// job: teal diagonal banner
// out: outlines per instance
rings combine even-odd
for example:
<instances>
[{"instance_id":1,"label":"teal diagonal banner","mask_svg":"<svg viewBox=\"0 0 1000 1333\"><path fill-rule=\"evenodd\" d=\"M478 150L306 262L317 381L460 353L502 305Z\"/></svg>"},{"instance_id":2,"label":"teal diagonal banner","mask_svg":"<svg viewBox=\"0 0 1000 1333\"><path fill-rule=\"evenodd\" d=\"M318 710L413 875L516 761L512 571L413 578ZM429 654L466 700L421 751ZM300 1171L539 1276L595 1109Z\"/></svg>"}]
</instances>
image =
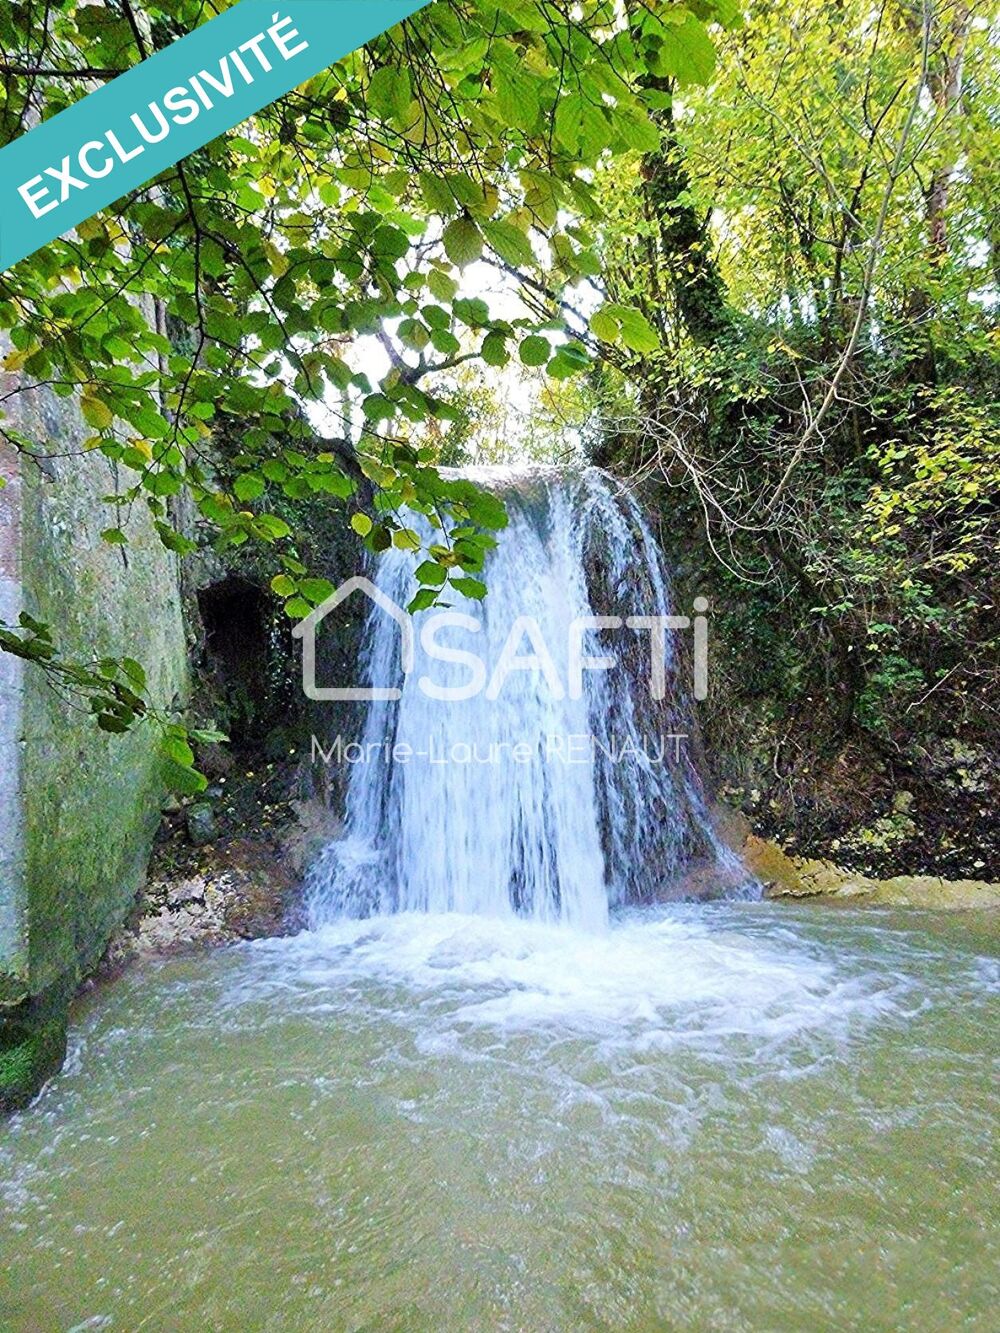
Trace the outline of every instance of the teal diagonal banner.
<instances>
[{"instance_id":1,"label":"teal diagonal banner","mask_svg":"<svg viewBox=\"0 0 1000 1333\"><path fill-rule=\"evenodd\" d=\"M240 0L233 7L0 149L0 273L151 179L197 149L424 6L430 0L291 0L280 6L272 0Z\"/></svg>"}]
</instances>

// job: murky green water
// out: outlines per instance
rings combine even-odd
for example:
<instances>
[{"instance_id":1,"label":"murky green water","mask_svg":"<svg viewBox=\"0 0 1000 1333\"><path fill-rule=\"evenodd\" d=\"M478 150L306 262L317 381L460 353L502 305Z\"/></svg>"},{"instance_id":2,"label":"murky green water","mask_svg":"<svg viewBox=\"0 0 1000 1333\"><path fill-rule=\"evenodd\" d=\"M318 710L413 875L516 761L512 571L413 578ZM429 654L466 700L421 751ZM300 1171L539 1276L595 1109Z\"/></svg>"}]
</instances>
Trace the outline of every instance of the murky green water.
<instances>
[{"instance_id":1,"label":"murky green water","mask_svg":"<svg viewBox=\"0 0 1000 1333\"><path fill-rule=\"evenodd\" d=\"M744 1330L995 1330L999 1303L996 1128L998 949L994 933L957 919L737 905L647 913L621 921L603 938L462 917L398 917L161 965L132 975L95 997L80 1015L68 1071L2 1133L0 1325L7 1333L106 1327L123 1330Z\"/></svg>"}]
</instances>

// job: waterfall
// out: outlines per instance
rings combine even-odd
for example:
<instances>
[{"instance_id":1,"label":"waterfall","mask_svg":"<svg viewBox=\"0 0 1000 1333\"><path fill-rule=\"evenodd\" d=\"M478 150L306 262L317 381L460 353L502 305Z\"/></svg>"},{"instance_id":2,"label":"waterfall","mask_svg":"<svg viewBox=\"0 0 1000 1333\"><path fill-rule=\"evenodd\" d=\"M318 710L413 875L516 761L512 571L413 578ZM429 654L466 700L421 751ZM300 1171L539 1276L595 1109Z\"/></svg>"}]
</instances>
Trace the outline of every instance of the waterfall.
<instances>
[{"instance_id":1,"label":"waterfall","mask_svg":"<svg viewBox=\"0 0 1000 1333\"><path fill-rule=\"evenodd\" d=\"M441 661L419 640L425 611L415 615L417 642L412 670L402 670L399 626L378 605L371 608L360 669L365 685L398 687L400 699L369 702L349 773L344 837L327 845L308 877L309 918L315 927L337 917L410 911L522 916L592 929L602 927L614 907L661 898L695 862L715 868L714 883L738 884L733 857L719 845L708 818L693 752L687 654L672 634L665 641L666 698L654 700L649 686L651 635L625 627L578 630L584 656L614 659L613 667L580 671L578 691L569 688L571 623L580 617L671 615L669 586L659 550L636 501L597 468L571 475L553 470L478 469L469 476L502 494L510 518L486 564L487 598L479 603L450 592L444 600L479 626L450 625L435 634L441 647L475 651L491 674L505 652L523 660L501 683L462 699L429 698L421 678L439 688L468 686L472 672L463 660ZM404 607L412 595L414 558L393 548L380 557L374 579L382 593Z\"/></svg>"}]
</instances>

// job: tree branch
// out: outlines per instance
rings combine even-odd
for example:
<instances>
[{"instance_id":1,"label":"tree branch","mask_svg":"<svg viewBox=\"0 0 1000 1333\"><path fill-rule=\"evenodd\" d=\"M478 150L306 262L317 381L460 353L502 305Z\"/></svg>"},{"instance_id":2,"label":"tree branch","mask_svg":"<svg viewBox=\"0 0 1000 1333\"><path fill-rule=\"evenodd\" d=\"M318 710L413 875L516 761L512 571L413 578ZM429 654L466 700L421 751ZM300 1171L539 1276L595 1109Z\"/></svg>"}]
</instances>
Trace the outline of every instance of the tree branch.
<instances>
[{"instance_id":1,"label":"tree branch","mask_svg":"<svg viewBox=\"0 0 1000 1333\"><path fill-rule=\"evenodd\" d=\"M62 79L88 79L111 80L126 72L126 69L115 69L92 67L65 69L27 65L14 62L0 61L0 75L32 78L36 77Z\"/></svg>"}]
</instances>

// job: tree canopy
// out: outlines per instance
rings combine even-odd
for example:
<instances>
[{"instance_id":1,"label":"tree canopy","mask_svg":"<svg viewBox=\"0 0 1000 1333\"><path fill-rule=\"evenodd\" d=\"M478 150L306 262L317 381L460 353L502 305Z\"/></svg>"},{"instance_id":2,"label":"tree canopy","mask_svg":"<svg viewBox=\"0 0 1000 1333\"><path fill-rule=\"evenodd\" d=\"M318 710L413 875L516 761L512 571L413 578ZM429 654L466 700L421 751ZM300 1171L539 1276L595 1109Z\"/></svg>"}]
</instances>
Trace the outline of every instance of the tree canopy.
<instances>
[{"instance_id":1,"label":"tree canopy","mask_svg":"<svg viewBox=\"0 0 1000 1333\"><path fill-rule=\"evenodd\" d=\"M714 57L704 20L726 16L724 3L617 5L604 0L566 8L530 0L507 5L440 0L182 162L174 169L2 276L3 320L14 346L5 366L65 394L80 393L93 447L134 472L132 496L150 506L165 544L184 552L190 543L172 525L168 499L185 488L227 546L253 539L276 544L293 616L322 599L296 562L286 525L269 513L269 494L360 496L363 475L375 496L354 514L353 525L373 550L417 541L399 516L403 506L423 511L441 524L442 543L430 552L423 605L443 579L464 578L481 568L484 535L503 521L496 502L459 481L443 481L420 450L396 439L395 424L449 416L449 404L434 392L434 375L475 357L496 368L514 356L557 377L575 374L590 363L582 342L561 337L558 320L495 319L484 300L462 295L461 270L482 257L551 290L600 271L593 236L602 211L592 172L602 157L656 147L655 109L665 96L642 86L650 71L684 82L708 77ZM0 17L3 82L0 125L6 141L150 53L212 15L202 0L163 0L137 10L122 3L13 4ZM312 402L339 403L344 432L320 450L302 407ZM228 477L219 476L208 443L226 421L237 422L243 446ZM391 368L376 381L352 353L367 336L383 342ZM639 312L623 311L622 337L639 351L651 346L651 333ZM29 454L41 445L7 430L8 439ZM149 301L165 312L166 322L149 319ZM112 524L105 540L125 538Z\"/></svg>"},{"instance_id":2,"label":"tree canopy","mask_svg":"<svg viewBox=\"0 0 1000 1333\"><path fill-rule=\"evenodd\" d=\"M607 164L601 265L608 297L641 309L658 333L660 351L624 368L638 392L607 385L601 407L604 457L627 474L664 479L697 511L720 576L741 579L770 629L752 650L754 659L782 664L769 685L780 693L818 672L845 726L861 722L884 732L923 700L961 720L986 706L997 639L994 559L998 471L997 234L998 76L995 17L989 7L957 1L781 0L748 8L745 25L721 37L710 86L678 90L663 118L661 153Z\"/></svg>"}]
</instances>

